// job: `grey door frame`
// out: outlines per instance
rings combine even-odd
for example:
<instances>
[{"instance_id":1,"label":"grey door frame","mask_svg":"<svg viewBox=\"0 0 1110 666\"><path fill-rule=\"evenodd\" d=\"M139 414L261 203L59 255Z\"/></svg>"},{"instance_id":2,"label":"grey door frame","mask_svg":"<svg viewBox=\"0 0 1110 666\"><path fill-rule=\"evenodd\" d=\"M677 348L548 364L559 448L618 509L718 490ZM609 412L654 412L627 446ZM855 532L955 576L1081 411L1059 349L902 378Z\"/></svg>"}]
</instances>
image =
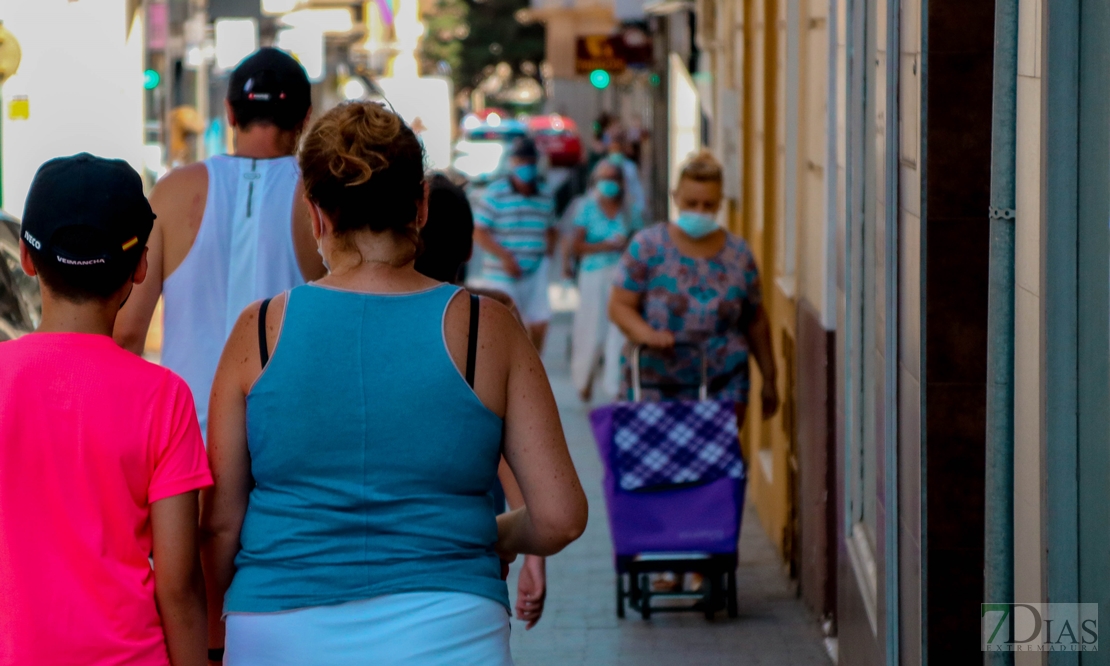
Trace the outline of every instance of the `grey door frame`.
<instances>
[{"instance_id":1,"label":"grey door frame","mask_svg":"<svg viewBox=\"0 0 1110 666\"><path fill-rule=\"evenodd\" d=\"M1098 602L1101 608L1110 611L1110 442L1110 43L1110 6L1103 0L1082 0L1080 11L1079 58L1078 244L1078 432L1078 595L1081 602ZM1110 651L1081 655L1081 664L1110 664Z\"/></svg>"},{"instance_id":2,"label":"grey door frame","mask_svg":"<svg viewBox=\"0 0 1110 666\"><path fill-rule=\"evenodd\" d=\"M1045 484L1044 515L1046 602L1097 602L1110 609L1110 532L1110 369L1110 102L1110 46L1106 38L1110 25L1110 9L1100 0L1046 0L1043 5L1042 152L1042 308L1044 388L1043 392ZM1049 653L1048 664L1110 664L1110 654Z\"/></svg>"}]
</instances>

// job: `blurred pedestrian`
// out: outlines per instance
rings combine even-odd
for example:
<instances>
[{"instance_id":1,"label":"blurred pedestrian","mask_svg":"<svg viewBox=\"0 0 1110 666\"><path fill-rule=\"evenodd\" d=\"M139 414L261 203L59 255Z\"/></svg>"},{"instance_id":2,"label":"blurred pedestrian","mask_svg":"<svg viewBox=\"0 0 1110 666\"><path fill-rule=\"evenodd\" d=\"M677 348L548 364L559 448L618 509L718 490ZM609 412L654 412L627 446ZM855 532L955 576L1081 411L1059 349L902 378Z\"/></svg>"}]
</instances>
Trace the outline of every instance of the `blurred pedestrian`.
<instances>
[{"instance_id":1,"label":"blurred pedestrian","mask_svg":"<svg viewBox=\"0 0 1110 666\"><path fill-rule=\"evenodd\" d=\"M464 190L451 182L445 175L437 173L430 177L427 220L421 231L423 251L415 262L415 268L419 273L441 282L462 285L465 266L472 256L474 223L471 206ZM516 605L517 619L527 622L526 629L532 629L542 616L546 597L546 564L544 556L526 555L519 575ZM494 506L497 513L520 508L524 503L519 487L503 457L498 472L499 482L494 484ZM509 309L519 321L519 315L513 302L504 292L470 287L469 292L496 300Z\"/></svg>"},{"instance_id":2,"label":"blurred pedestrian","mask_svg":"<svg viewBox=\"0 0 1110 666\"><path fill-rule=\"evenodd\" d=\"M226 662L231 666L262 664L509 664L509 602L499 563L521 553L551 555L582 534L587 506L563 437L556 405L536 350L507 310L490 299L469 299L461 288L420 275L414 268L427 209L423 151L415 135L397 115L372 102L349 102L324 113L307 135L300 158L316 238L330 272L326 277L245 309L228 340L213 387L210 455L217 484L204 500L205 560L210 609L226 613ZM526 506L497 517L489 494L503 453L520 485ZM222 625L211 623L211 648L224 648Z\"/></svg>"},{"instance_id":3,"label":"blurred pedestrian","mask_svg":"<svg viewBox=\"0 0 1110 666\"><path fill-rule=\"evenodd\" d=\"M592 124L592 130L587 148L586 161L586 174L592 174L598 162L608 156L608 148L605 141L606 133L615 119L607 112L602 111Z\"/></svg>"},{"instance_id":4,"label":"blurred pedestrian","mask_svg":"<svg viewBox=\"0 0 1110 666\"><path fill-rule=\"evenodd\" d=\"M626 134L625 155L635 163L639 169L643 164L643 147L649 135L648 130L644 127L642 119L638 116L633 116Z\"/></svg>"},{"instance_id":5,"label":"blurred pedestrian","mask_svg":"<svg viewBox=\"0 0 1110 666\"><path fill-rule=\"evenodd\" d=\"M229 121L236 131L235 156L220 155L172 171L157 183L151 195L151 205L158 216L149 243L149 279L137 288L116 322L115 338L123 347L141 355L159 296L164 299L164 334L161 362L184 378L193 392L202 433L206 432L209 394L220 353L239 313L251 302L322 276L324 270L311 233L311 226L294 151L311 110L310 87L305 71L289 54L273 48L263 48L243 61L230 76L226 104Z\"/></svg>"},{"instance_id":6,"label":"blurred pedestrian","mask_svg":"<svg viewBox=\"0 0 1110 666\"><path fill-rule=\"evenodd\" d=\"M691 158L682 168L673 199L680 214L668 224L649 227L635 236L619 262L610 303L610 316L632 343L669 353L644 356L642 378L647 385L672 384L669 388L644 390L645 400L695 396L701 373L697 358L686 350L675 349L676 341L703 345L708 358L710 398L735 400L741 426L748 402L750 354L755 356L763 379L761 400L764 419L774 414L779 402L768 319L762 305L761 281L753 256L744 240L719 226L716 219L722 200L722 168L712 154L705 150ZM625 369L622 395L630 396L630 373Z\"/></svg>"},{"instance_id":7,"label":"blurred pedestrian","mask_svg":"<svg viewBox=\"0 0 1110 666\"><path fill-rule=\"evenodd\" d=\"M574 220L572 252L580 258L578 277L579 307L575 314L572 335L571 378L582 400L587 402L591 399L594 380L601 359L607 355L606 362L615 362L624 338L608 318L608 306L615 268L630 238L643 227L642 212L629 201L625 190L623 170L611 161L606 160L599 163L594 173L592 190L583 202Z\"/></svg>"},{"instance_id":8,"label":"blurred pedestrian","mask_svg":"<svg viewBox=\"0 0 1110 666\"><path fill-rule=\"evenodd\" d=\"M515 302L537 351L542 349L551 313L549 294L549 260L558 239L552 198L539 181L537 168L538 152L532 139L521 137L513 143L510 160L511 175L490 185L475 209L475 240L486 253L482 277L491 286L508 294Z\"/></svg>"},{"instance_id":9,"label":"blurred pedestrian","mask_svg":"<svg viewBox=\"0 0 1110 666\"><path fill-rule=\"evenodd\" d=\"M608 152L607 159L622 169L626 196L630 204L641 211L645 210L646 198L637 164L627 157L626 153L627 145L626 134L619 125L614 125L606 134L605 142Z\"/></svg>"},{"instance_id":10,"label":"blurred pedestrian","mask_svg":"<svg viewBox=\"0 0 1110 666\"><path fill-rule=\"evenodd\" d=\"M23 271L38 278L42 296L42 321L35 332L0 346L0 661L6 664L63 664L165 666L200 666L205 663L206 611L197 543L198 489L212 484L189 389L179 377L120 349L110 337L119 308L148 273L145 245L155 217L142 191L141 177L125 162L83 154L49 161L38 170L27 196L19 246Z\"/></svg>"},{"instance_id":11,"label":"blurred pedestrian","mask_svg":"<svg viewBox=\"0 0 1110 666\"><path fill-rule=\"evenodd\" d=\"M169 160L171 168L176 168L197 162L197 139L205 131L205 127L196 109L188 105L182 105L173 109L170 115L170 123Z\"/></svg>"}]
</instances>

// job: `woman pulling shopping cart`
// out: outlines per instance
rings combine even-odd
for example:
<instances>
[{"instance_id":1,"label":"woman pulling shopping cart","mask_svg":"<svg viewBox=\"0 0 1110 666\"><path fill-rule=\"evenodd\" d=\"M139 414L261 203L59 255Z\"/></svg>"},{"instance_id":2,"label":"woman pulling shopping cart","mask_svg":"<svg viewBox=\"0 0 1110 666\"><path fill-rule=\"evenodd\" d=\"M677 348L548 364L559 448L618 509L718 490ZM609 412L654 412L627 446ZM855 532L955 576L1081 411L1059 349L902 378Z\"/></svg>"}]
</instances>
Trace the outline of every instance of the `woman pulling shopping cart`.
<instances>
[{"instance_id":1,"label":"woman pulling shopping cart","mask_svg":"<svg viewBox=\"0 0 1110 666\"><path fill-rule=\"evenodd\" d=\"M709 397L732 400L736 403L738 426L742 426L748 402L749 379L748 356L753 354L763 376L762 403L764 419L774 415L779 402L769 325L762 303L761 283L755 260L745 241L717 225L716 217L722 202L722 167L708 151L703 151L684 164L673 198L680 214L672 223L650 227L636 235L619 263L609 307L610 317L631 342L656 350L675 350L671 355L652 354L644 358L643 379L645 385L660 385L644 394L646 401L693 396L699 381L699 370L694 354L674 349L676 341L704 344L708 355ZM626 362L621 395L631 397L631 370Z\"/></svg>"},{"instance_id":2,"label":"woman pulling shopping cart","mask_svg":"<svg viewBox=\"0 0 1110 666\"><path fill-rule=\"evenodd\" d=\"M744 421L749 398L749 355L754 355L763 377L761 400L764 419L774 414L779 402L768 321L762 306L758 269L745 241L717 225L716 216L722 201L722 168L712 155L703 151L685 163L673 196L679 215L674 221L646 229L635 236L618 264L609 306L610 319L622 330L632 345L623 362L622 398L628 402L596 411L593 420L599 446L607 466L606 491L618 569L618 613L623 615L625 597L648 618L654 593L700 599L698 607L710 617L726 594L730 614L735 615L736 546L745 482L737 435ZM688 589L682 591L672 572L687 573ZM703 578L708 578L709 590L700 590Z\"/></svg>"}]
</instances>

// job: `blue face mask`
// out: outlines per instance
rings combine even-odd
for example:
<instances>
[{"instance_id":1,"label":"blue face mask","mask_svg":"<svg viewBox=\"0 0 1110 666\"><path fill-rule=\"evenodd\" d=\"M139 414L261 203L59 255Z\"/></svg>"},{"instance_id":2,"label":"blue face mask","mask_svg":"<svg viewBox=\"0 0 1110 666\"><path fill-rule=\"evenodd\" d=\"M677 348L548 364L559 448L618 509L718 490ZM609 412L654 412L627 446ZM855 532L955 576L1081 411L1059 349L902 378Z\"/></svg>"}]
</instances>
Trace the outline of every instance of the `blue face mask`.
<instances>
[{"instance_id":1,"label":"blue face mask","mask_svg":"<svg viewBox=\"0 0 1110 666\"><path fill-rule=\"evenodd\" d=\"M538 172L536 165L532 164L524 164L514 167L512 172L515 178L526 184L531 184L535 182L537 178Z\"/></svg>"},{"instance_id":2,"label":"blue face mask","mask_svg":"<svg viewBox=\"0 0 1110 666\"><path fill-rule=\"evenodd\" d=\"M609 162L617 166L622 166L626 157L622 153L616 152L618 153L610 153L607 158Z\"/></svg>"},{"instance_id":3,"label":"blue face mask","mask_svg":"<svg viewBox=\"0 0 1110 666\"><path fill-rule=\"evenodd\" d=\"M706 236L716 230L718 226L715 216L707 214L688 211L681 211L675 223L682 231L692 238L699 239Z\"/></svg>"},{"instance_id":4,"label":"blue face mask","mask_svg":"<svg viewBox=\"0 0 1110 666\"><path fill-rule=\"evenodd\" d=\"M619 196L621 192L621 184L614 180L607 179L598 181L597 186L597 190L602 197L613 199Z\"/></svg>"}]
</instances>

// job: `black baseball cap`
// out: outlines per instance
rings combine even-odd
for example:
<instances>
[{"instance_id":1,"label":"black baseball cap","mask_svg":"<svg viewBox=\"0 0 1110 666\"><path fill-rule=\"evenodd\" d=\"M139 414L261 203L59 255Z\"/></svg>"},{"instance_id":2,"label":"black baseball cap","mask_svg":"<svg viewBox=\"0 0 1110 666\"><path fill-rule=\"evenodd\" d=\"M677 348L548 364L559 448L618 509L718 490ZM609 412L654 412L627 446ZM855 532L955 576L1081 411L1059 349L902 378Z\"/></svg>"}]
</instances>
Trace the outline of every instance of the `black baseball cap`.
<instances>
[{"instance_id":1,"label":"black baseball cap","mask_svg":"<svg viewBox=\"0 0 1110 666\"><path fill-rule=\"evenodd\" d=\"M144 194L142 181L138 173L124 160L99 158L86 152L72 156L53 159L41 166L34 177L26 199L20 237L38 252L64 265L77 267L111 265L125 258L128 251L138 246L144 246L150 234L155 216ZM67 234L64 243L57 239L58 231L75 229L81 233Z\"/></svg>"},{"instance_id":2,"label":"black baseball cap","mask_svg":"<svg viewBox=\"0 0 1110 666\"><path fill-rule=\"evenodd\" d=\"M311 86L304 68L291 55L277 48L265 47L244 59L231 74L226 99L233 104L248 103L267 105L285 110L294 116L299 112L299 120L303 118L311 104Z\"/></svg>"}]
</instances>

